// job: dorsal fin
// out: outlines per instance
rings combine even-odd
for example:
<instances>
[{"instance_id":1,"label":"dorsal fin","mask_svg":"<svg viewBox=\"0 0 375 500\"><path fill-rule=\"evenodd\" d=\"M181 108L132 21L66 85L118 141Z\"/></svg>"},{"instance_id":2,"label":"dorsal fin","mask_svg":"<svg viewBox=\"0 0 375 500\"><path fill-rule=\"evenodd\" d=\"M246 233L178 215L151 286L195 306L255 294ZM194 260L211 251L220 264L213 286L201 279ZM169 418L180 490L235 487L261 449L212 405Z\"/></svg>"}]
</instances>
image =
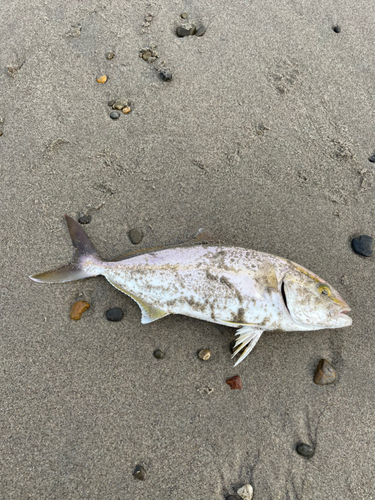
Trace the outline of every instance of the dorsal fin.
<instances>
[{"instance_id":1,"label":"dorsal fin","mask_svg":"<svg viewBox=\"0 0 375 500\"><path fill-rule=\"evenodd\" d=\"M111 260L112 262L117 261L124 260L132 257L136 255L140 255L157 251L162 250L201 244L212 243L212 244L217 243L216 244L220 243L220 240L214 236L208 231L203 229L199 229L197 233L192 237L188 238L188 239L176 244L150 248L134 250L121 255Z\"/></svg>"}]
</instances>

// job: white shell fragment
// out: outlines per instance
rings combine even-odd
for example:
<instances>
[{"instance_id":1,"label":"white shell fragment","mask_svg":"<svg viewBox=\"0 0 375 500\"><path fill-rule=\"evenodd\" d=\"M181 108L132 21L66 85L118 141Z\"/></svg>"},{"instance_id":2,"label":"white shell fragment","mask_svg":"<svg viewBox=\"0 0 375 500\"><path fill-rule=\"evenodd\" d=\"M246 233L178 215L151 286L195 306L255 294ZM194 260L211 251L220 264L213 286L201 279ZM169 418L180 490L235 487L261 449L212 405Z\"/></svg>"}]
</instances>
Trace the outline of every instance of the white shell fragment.
<instances>
[{"instance_id":1,"label":"white shell fragment","mask_svg":"<svg viewBox=\"0 0 375 500\"><path fill-rule=\"evenodd\" d=\"M237 489L237 494L244 500L252 500L253 496L253 489L251 485L249 484L247 484L243 486L238 490Z\"/></svg>"}]
</instances>

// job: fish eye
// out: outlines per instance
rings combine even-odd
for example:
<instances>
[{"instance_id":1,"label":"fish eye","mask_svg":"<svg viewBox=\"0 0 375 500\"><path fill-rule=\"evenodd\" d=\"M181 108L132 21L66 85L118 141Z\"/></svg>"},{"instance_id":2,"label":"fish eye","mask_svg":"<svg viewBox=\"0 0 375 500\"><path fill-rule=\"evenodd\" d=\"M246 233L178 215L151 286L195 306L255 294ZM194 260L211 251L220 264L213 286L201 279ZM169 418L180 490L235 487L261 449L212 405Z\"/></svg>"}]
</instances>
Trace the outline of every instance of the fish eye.
<instances>
[{"instance_id":1,"label":"fish eye","mask_svg":"<svg viewBox=\"0 0 375 500\"><path fill-rule=\"evenodd\" d=\"M325 285L322 285L318 287L319 294L320 293L324 295L330 296L331 295L331 291L329 287Z\"/></svg>"}]
</instances>

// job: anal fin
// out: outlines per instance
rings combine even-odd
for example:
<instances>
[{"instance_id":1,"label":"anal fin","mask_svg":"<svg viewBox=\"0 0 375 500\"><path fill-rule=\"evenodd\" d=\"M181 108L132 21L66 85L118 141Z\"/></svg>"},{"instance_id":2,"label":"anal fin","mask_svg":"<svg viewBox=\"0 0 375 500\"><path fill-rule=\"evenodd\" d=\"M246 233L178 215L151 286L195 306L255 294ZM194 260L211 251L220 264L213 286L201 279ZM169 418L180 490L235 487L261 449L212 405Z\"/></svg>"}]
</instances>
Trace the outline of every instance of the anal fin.
<instances>
[{"instance_id":1,"label":"anal fin","mask_svg":"<svg viewBox=\"0 0 375 500\"><path fill-rule=\"evenodd\" d=\"M150 323L157 320L162 318L170 314L170 313L156 307L152 304L140 298L129 292L121 286L112 281L108 279L109 283L119 290L133 299L139 306L142 314L141 323L144 324Z\"/></svg>"}]
</instances>

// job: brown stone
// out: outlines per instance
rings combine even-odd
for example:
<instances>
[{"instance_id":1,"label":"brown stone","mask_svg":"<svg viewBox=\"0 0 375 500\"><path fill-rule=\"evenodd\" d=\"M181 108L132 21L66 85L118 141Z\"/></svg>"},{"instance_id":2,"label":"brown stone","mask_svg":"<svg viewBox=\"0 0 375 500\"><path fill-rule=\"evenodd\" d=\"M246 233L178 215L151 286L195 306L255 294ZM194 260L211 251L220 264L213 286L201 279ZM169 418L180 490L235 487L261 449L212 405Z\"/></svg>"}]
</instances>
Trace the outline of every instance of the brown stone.
<instances>
[{"instance_id":1,"label":"brown stone","mask_svg":"<svg viewBox=\"0 0 375 500\"><path fill-rule=\"evenodd\" d=\"M314 377L314 383L320 385L327 385L333 383L336 379L336 371L329 362L325 359L321 359L318 364Z\"/></svg>"},{"instance_id":2,"label":"brown stone","mask_svg":"<svg viewBox=\"0 0 375 500\"><path fill-rule=\"evenodd\" d=\"M131 108L128 106L127 106L123 108L122 111L124 114L127 114L131 112Z\"/></svg>"},{"instance_id":3,"label":"brown stone","mask_svg":"<svg viewBox=\"0 0 375 500\"><path fill-rule=\"evenodd\" d=\"M207 361L211 356L211 351L206 349L199 351L198 356L201 359L205 361Z\"/></svg>"},{"instance_id":4,"label":"brown stone","mask_svg":"<svg viewBox=\"0 0 375 500\"><path fill-rule=\"evenodd\" d=\"M80 319L84 311L88 309L90 306L89 302L83 301L78 301L73 304L73 305L70 312L70 317L72 320L76 320L76 321Z\"/></svg>"},{"instance_id":5,"label":"brown stone","mask_svg":"<svg viewBox=\"0 0 375 500\"><path fill-rule=\"evenodd\" d=\"M230 386L231 390L236 389L242 389L242 384L241 380L239 376L235 376L231 378L226 380L226 383Z\"/></svg>"}]
</instances>

